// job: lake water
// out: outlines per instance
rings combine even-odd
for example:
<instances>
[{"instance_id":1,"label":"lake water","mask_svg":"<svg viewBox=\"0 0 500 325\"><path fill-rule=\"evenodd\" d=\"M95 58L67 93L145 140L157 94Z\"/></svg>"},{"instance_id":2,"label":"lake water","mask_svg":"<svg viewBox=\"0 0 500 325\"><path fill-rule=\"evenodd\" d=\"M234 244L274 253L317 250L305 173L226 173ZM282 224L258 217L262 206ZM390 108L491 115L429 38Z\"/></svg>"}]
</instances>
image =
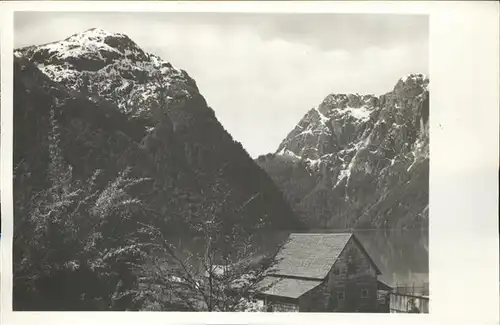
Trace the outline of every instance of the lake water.
<instances>
[{"instance_id":1,"label":"lake water","mask_svg":"<svg viewBox=\"0 0 500 325\"><path fill-rule=\"evenodd\" d=\"M398 284L403 285L411 285L420 286L424 283L428 283L429 279L429 259L428 230L379 230L357 231L355 233L383 274L378 278L389 285L394 286Z\"/></svg>"},{"instance_id":2,"label":"lake water","mask_svg":"<svg viewBox=\"0 0 500 325\"><path fill-rule=\"evenodd\" d=\"M428 283L429 265L428 230L418 230L354 230L355 234L372 258L382 272L378 279L391 286L404 285L418 287ZM277 246L286 240L290 232L281 231L272 233L260 234L256 240L257 250L262 254L271 254L275 253ZM203 243L194 243L192 239L177 239L177 245L183 247L182 250L187 251L196 250L200 252L203 251ZM344 232L340 230L319 229L321 230L311 230L310 233L323 233Z\"/></svg>"}]
</instances>

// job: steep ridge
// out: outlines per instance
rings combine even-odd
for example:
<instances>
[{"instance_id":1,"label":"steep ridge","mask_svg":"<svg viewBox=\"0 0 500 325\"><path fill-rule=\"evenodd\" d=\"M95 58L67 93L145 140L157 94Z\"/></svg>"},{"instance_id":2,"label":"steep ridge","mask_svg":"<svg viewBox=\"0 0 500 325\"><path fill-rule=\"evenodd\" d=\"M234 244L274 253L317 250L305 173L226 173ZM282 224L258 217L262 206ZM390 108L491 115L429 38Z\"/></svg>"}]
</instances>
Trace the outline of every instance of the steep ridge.
<instances>
[{"instance_id":1,"label":"steep ridge","mask_svg":"<svg viewBox=\"0 0 500 325\"><path fill-rule=\"evenodd\" d=\"M152 214L164 217L175 213L177 219L168 221L173 232L181 231L191 216L191 207L204 198L205 193L216 185L228 189L229 199L223 199L224 210L230 211L255 196L243 213L244 222L253 223L262 222L272 228L298 228L302 226L279 190L266 173L257 166L240 144L225 131L199 91L194 80L183 70L177 69L157 56L145 52L125 34L107 32L101 29L90 29L61 41L37 46L31 46L15 50L15 94L14 98L15 130L14 166L19 165L19 175L32 175L30 180L19 180L18 186L45 187L44 171L48 163L47 150L48 111L53 108L62 127L62 149L65 159L80 178L88 177L97 169L102 169L109 180L121 169L131 165L137 176L153 178L154 182L142 191L143 196L151 195ZM25 134L26 129L36 130L37 134Z\"/></svg>"},{"instance_id":2,"label":"steep ridge","mask_svg":"<svg viewBox=\"0 0 500 325\"><path fill-rule=\"evenodd\" d=\"M316 107L308 111L298 124L282 142L275 153L259 157L257 162L273 179L283 191L297 213L312 227L354 228L389 228L428 227L429 146L429 79L421 74L411 74L399 80L392 91L381 96L352 94L330 94Z\"/></svg>"}]
</instances>

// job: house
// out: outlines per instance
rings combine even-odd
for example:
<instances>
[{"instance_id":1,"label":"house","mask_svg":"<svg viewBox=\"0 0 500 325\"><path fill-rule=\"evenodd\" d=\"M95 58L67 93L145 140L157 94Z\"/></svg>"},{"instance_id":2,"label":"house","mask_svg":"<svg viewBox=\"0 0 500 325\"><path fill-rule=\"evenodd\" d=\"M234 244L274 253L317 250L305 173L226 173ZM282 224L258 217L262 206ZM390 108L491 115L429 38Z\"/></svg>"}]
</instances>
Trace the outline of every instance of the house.
<instances>
[{"instance_id":1,"label":"house","mask_svg":"<svg viewBox=\"0 0 500 325\"><path fill-rule=\"evenodd\" d=\"M381 273L377 266L353 233L328 233L322 234L300 233L292 233L287 241L275 256L276 263L265 278L259 284L258 298L264 300L268 311L332 312L378 312L377 294L380 283L377 278Z\"/></svg>"}]
</instances>

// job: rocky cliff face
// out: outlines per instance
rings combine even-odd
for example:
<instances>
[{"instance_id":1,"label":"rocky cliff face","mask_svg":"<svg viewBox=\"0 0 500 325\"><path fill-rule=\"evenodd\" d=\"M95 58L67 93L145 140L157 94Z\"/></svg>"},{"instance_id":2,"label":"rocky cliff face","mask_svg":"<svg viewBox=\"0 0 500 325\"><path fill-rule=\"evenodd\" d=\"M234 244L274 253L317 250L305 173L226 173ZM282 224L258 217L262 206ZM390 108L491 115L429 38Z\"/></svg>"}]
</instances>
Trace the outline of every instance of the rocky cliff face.
<instances>
[{"instance_id":1,"label":"rocky cliff face","mask_svg":"<svg viewBox=\"0 0 500 325\"><path fill-rule=\"evenodd\" d=\"M173 233L189 220L192 206L196 206L215 185L227 189L230 198L220 198L220 202L228 212L255 195L255 199L247 206L243 217L250 223L262 221L274 228L292 228L301 226L279 190L266 173L257 166L239 143L233 140L218 121L212 109L208 107L195 82L188 74L156 56L145 52L126 35L92 29L58 42L15 50L14 139L14 164L17 176L15 187L21 191L27 188L43 188L47 186L44 174L48 164L47 149L49 145L47 138L50 125L48 121L49 111L53 109L61 129L61 145L65 160L72 168L76 176L85 179L98 169L104 171L106 181L112 179L123 168L131 167L136 175L154 179L148 188L143 188L142 195L150 197L151 214L167 218Z\"/></svg>"},{"instance_id":2,"label":"rocky cliff face","mask_svg":"<svg viewBox=\"0 0 500 325\"><path fill-rule=\"evenodd\" d=\"M429 101L428 78L420 74L411 74L399 80L392 91L380 96L352 94L330 94L316 107L310 110L282 142L275 153L259 157L257 162L273 179L283 191L293 207L310 226L317 227L397 228L414 227L426 227L428 222L429 152Z\"/></svg>"}]
</instances>

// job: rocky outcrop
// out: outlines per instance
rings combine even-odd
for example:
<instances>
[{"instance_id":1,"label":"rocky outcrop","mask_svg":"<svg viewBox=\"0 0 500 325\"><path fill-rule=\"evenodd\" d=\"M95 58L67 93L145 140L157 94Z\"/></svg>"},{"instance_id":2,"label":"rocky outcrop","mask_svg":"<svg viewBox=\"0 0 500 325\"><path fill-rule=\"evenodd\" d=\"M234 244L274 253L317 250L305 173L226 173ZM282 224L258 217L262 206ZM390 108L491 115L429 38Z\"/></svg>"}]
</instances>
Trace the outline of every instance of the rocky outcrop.
<instances>
[{"instance_id":1,"label":"rocky outcrop","mask_svg":"<svg viewBox=\"0 0 500 325\"><path fill-rule=\"evenodd\" d=\"M283 141L275 153L259 157L256 161L276 182L299 215L312 227L359 228L388 228L427 227L428 219L429 153L429 103L428 78L421 74L411 74L399 80L392 91L380 96L352 94L329 94L321 104L309 111Z\"/></svg>"}]
</instances>

